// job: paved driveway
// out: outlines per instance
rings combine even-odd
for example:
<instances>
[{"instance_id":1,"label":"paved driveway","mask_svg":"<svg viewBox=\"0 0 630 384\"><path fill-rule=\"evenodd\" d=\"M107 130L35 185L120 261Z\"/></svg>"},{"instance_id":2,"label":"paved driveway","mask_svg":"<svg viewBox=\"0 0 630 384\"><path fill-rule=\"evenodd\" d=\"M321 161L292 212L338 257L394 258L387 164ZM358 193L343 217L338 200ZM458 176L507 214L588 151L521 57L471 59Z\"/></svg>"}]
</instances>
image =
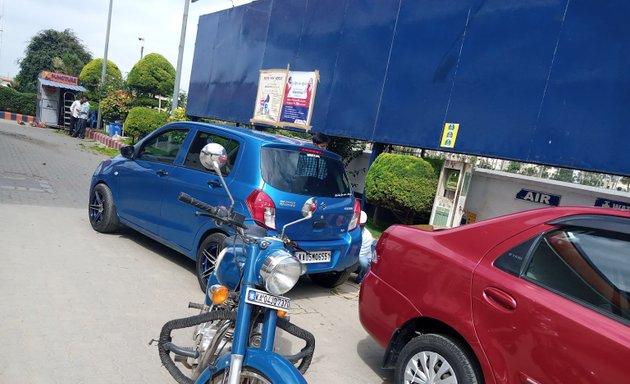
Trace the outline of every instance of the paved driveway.
<instances>
[{"instance_id":1,"label":"paved driveway","mask_svg":"<svg viewBox=\"0 0 630 384\"><path fill-rule=\"evenodd\" d=\"M202 301L191 260L131 230L112 235L98 234L91 229L87 216L88 186L93 169L105 156L94 153L90 148L94 143L68 137L49 129L40 129L0 121L0 276L0 341L0 383L175 383L160 363L155 346L149 346L148 342L157 336L162 324L169 319L195 314L186 308L188 301ZM391 373L379 368L383 351L362 329L357 316L358 287L351 281L332 291L321 289L305 278L289 295L293 300L292 321L316 334L317 344L314 361L305 378L311 383L392 383Z\"/></svg>"}]
</instances>

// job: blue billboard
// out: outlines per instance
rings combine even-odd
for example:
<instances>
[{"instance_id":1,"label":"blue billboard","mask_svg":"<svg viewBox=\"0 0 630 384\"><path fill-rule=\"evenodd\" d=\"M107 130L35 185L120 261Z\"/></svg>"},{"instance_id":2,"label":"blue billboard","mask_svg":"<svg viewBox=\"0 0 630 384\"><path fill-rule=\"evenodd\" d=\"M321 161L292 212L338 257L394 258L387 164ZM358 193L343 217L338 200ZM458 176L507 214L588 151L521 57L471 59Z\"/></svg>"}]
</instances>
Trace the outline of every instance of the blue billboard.
<instances>
[{"instance_id":1,"label":"blue billboard","mask_svg":"<svg viewBox=\"0 0 630 384\"><path fill-rule=\"evenodd\" d=\"M249 4L200 17L189 91L188 110L189 115L248 123L253 113L260 70L289 68L293 71L319 71L320 76L311 123L315 132L375 142L493 157L630 176L630 161L624 160L630 132L625 125L630 119L630 2L623 0L596 1L542 0L259 0ZM442 139L445 127L458 126L457 137L447 143Z\"/></svg>"}]
</instances>

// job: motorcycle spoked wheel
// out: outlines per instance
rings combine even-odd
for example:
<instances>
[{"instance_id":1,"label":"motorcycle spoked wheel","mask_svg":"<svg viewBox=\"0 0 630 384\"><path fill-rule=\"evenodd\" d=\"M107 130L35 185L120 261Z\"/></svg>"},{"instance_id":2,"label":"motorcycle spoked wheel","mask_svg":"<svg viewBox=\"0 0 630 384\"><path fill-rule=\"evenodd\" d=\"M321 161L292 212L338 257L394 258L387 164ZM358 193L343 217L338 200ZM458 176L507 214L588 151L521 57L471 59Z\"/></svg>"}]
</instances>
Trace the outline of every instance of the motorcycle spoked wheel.
<instances>
[{"instance_id":1,"label":"motorcycle spoked wheel","mask_svg":"<svg viewBox=\"0 0 630 384\"><path fill-rule=\"evenodd\" d=\"M270 379L260 372L252 368L248 367L243 367L241 371L239 383L244 384L273 384ZM219 372L207 383L210 384L221 384L227 382L228 376L226 370Z\"/></svg>"}]
</instances>

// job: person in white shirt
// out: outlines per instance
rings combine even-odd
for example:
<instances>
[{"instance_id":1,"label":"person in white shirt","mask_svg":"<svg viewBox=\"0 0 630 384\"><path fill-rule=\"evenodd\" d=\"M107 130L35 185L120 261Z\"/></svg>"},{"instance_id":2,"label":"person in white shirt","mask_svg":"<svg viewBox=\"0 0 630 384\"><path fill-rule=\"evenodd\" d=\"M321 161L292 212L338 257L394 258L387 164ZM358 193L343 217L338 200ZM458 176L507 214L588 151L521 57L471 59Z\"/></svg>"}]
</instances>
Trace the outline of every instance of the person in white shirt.
<instances>
[{"instance_id":1,"label":"person in white shirt","mask_svg":"<svg viewBox=\"0 0 630 384\"><path fill-rule=\"evenodd\" d=\"M367 214L363 211L361 211L360 218L360 223L362 238L362 243L359 255L359 260L360 270L357 276L356 281L359 285L367 273L370 267L370 263L373 257L372 244L374 240L370 232L366 227L367 218Z\"/></svg>"},{"instance_id":2,"label":"person in white shirt","mask_svg":"<svg viewBox=\"0 0 630 384\"><path fill-rule=\"evenodd\" d=\"M71 120L68 134L72 136L76 130L79 117L81 109L81 103L80 99L76 99L71 105L70 108L71 116Z\"/></svg>"},{"instance_id":3,"label":"person in white shirt","mask_svg":"<svg viewBox=\"0 0 630 384\"><path fill-rule=\"evenodd\" d=\"M85 130L87 122L87 119L90 107L90 106L85 95L81 99L80 112L79 117L77 121L77 126L72 136L74 137L78 137L82 139L85 137Z\"/></svg>"}]
</instances>

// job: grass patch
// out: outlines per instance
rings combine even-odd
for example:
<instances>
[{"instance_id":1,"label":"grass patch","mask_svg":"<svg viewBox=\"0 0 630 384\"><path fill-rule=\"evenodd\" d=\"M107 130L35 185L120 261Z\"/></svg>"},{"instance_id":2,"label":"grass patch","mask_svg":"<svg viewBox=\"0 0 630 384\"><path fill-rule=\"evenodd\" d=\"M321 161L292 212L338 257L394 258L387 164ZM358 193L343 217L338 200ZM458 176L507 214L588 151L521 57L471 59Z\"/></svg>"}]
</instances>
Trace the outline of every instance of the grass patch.
<instances>
[{"instance_id":1,"label":"grass patch","mask_svg":"<svg viewBox=\"0 0 630 384\"><path fill-rule=\"evenodd\" d=\"M99 143L94 143L91 145L79 144L84 148L90 150L94 152L106 155L110 157L113 157L119 154L121 152L117 149L108 147L103 145Z\"/></svg>"},{"instance_id":2,"label":"grass patch","mask_svg":"<svg viewBox=\"0 0 630 384\"><path fill-rule=\"evenodd\" d=\"M368 219L366 226L372 235L374 239L378 239L386 228L384 228L381 226L377 226L373 223L371 219Z\"/></svg>"}]
</instances>

